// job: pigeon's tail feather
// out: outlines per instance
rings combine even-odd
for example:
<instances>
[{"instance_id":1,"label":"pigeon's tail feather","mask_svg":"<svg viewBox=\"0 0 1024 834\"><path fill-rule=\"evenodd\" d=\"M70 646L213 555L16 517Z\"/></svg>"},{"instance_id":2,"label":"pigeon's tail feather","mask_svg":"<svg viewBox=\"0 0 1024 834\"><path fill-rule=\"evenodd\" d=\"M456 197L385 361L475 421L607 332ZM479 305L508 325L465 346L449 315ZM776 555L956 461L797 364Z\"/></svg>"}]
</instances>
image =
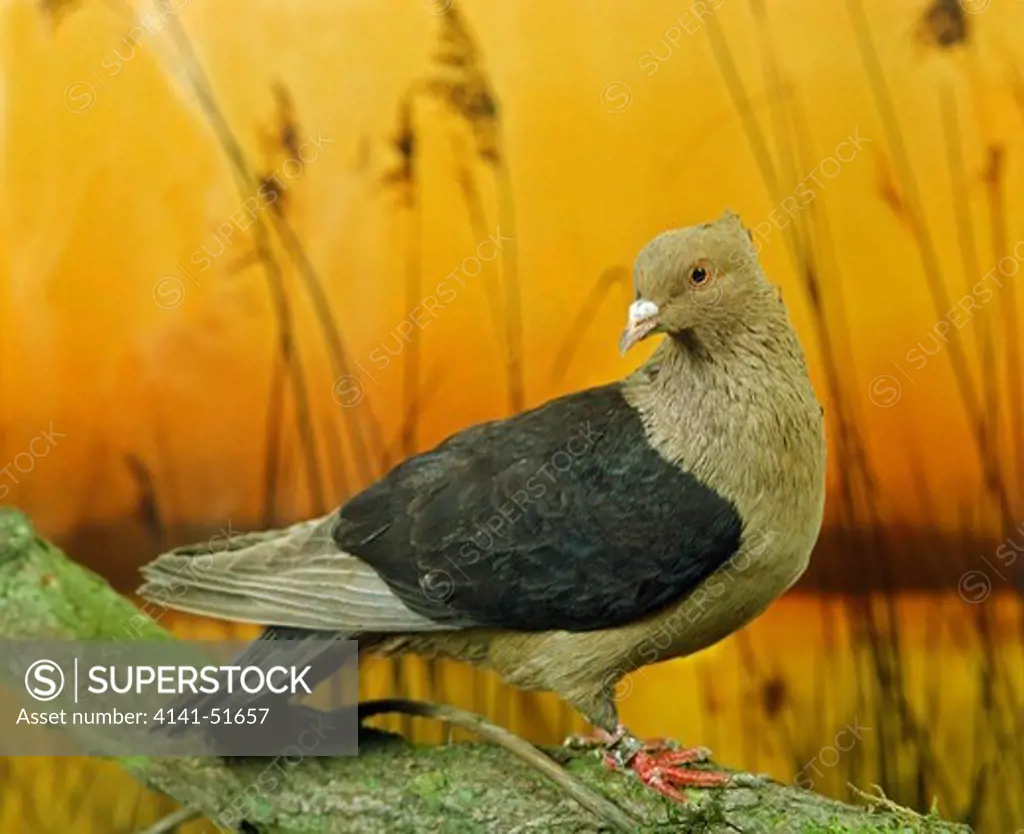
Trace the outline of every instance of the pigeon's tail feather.
<instances>
[{"instance_id":1,"label":"pigeon's tail feather","mask_svg":"<svg viewBox=\"0 0 1024 834\"><path fill-rule=\"evenodd\" d=\"M406 607L368 564L338 548L332 534L337 516L326 516L281 530L238 537L219 546L191 546L165 553L141 569L145 581L138 593L146 599L162 606L199 615L244 622L346 634L430 631L444 627Z\"/></svg>"}]
</instances>

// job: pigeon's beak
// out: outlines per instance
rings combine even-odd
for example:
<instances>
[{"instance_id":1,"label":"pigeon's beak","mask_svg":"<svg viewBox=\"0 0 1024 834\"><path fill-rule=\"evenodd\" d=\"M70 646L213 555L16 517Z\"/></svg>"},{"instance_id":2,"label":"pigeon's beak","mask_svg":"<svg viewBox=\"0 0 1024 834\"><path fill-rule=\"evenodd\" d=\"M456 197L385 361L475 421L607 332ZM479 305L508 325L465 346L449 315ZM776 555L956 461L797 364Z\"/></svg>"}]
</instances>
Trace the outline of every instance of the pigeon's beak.
<instances>
[{"instance_id":1,"label":"pigeon's beak","mask_svg":"<svg viewBox=\"0 0 1024 834\"><path fill-rule=\"evenodd\" d=\"M627 326L620 339L620 353L625 354L629 349L655 331L660 323L658 305L646 299L639 299L630 306Z\"/></svg>"}]
</instances>

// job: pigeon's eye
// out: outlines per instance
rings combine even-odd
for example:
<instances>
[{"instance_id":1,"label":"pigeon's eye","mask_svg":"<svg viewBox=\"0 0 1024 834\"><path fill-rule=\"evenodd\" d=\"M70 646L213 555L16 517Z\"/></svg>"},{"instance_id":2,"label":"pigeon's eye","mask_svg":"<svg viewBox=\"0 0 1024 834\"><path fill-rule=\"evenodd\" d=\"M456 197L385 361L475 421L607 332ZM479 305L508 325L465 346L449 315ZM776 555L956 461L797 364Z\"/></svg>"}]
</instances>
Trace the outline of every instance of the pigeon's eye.
<instances>
[{"instance_id":1,"label":"pigeon's eye","mask_svg":"<svg viewBox=\"0 0 1024 834\"><path fill-rule=\"evenodd\" d=\"M702 266L696 266L691 270L690 279L693 284L702 284L707 280L708 276L706 268Z\"/></svg>"}]
</instances>

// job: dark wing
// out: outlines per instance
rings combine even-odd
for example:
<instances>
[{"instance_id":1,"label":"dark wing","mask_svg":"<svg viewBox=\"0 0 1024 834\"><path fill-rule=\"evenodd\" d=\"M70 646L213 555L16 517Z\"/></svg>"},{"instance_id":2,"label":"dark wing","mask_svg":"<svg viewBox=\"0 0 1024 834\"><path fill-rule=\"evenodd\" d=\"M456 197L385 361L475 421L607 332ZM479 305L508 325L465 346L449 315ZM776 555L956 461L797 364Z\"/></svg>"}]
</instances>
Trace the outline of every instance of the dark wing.
<instances>
[{"instance_id":1,"label":"dark wing","mask_svg":"<svg viewBox=\"0 0 1024 834\"><path fill-rule=\"evenodd\" d=\"M433 450L410 459L342 507L334 536L340 548L368 563L409 608L433 620L463 627L491 627L525 631L558 630L578 631L612 627L638 619L685 595L721 566L738 549L742 523L734 505L661 456L649 445L639 413L626 402L617 384L564 397L513 418L477 426L452 437Z\"/></svg>"}]
</instances>

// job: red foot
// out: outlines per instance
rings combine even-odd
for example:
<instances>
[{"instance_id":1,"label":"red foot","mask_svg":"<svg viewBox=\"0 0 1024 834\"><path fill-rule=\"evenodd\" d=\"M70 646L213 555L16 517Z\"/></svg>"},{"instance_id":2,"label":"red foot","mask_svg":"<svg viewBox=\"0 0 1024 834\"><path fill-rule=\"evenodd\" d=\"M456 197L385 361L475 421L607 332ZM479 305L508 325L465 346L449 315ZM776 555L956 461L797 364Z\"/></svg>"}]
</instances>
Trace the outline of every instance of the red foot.
<instances>
[{"instance_id":1,"label":"red foot","mask_svg":"<svg viewBox=\"0 0 1024 834\"><path fill-rule=\"evenodd\" d=\"M704 761L707 757L705 751L687 749L653 754L642 751L637 754L630 764L643 783L669 798L679 801L685 801L685 794L678 788L693 787L705 788L723 786L728 782L728 775L720 772L681 767L677 766L695 762Z\"/></svg>"},{"instance_id":2,"label":"red foot","mask_svg":"<svg viewBox=\"0 0 1024 834\"><path fill-rule=\"evenodd\" d=\"M685 801L685 795L679 788L692 787L702 788L724 786L729 782L729 775L722 772L681 767L688 764L706 762L710 754L706 748L671 749L663 739L644 741L642 748L624 763L612 751L605 755L605 762L610 768L627 767L635 772L642 782L665 796L677 801Z\"/></svg>"}]
</instances>

